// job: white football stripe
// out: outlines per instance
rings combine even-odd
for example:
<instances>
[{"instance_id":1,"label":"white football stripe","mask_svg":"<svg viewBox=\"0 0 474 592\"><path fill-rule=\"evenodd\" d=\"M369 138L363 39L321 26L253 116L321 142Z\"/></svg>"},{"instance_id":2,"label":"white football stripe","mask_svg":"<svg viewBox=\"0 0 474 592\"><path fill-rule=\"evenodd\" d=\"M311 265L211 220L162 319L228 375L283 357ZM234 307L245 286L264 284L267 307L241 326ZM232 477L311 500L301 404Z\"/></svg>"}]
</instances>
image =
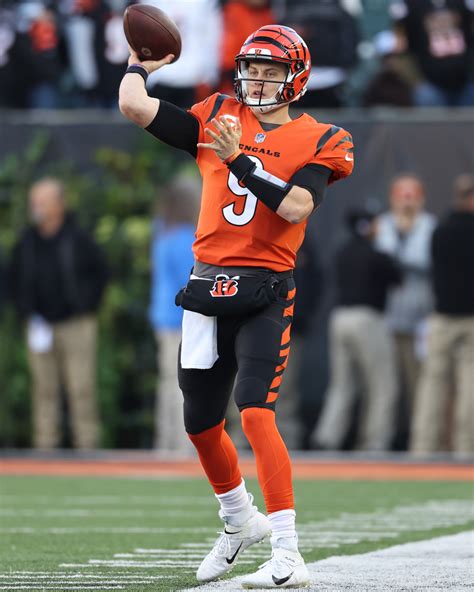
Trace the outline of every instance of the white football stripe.
<instances>
[{"instance_id":1,"label":"white football stripe","mask_svg":"<svg viewBox=\"0 0 474 592\"><path fill-rule=\"evenodd\" d=\"M23 508L19 509L13 508L0 508L0 516L11 517L33 517L37 519L47 519L53 517L90 518L113 517L148 517L150 514L150 510L138 509L97 509L75 508L45 509L39 512L37 508ZM168 510L166 512L167 517L187 519L196 516L196 512L192 510ZM210 507L209 512L214 511ZM200 512L205 513L204 508Z\"/></svg>"},{"instance_id":2,"label":"white football stripe","mask_svg":"<svg viewBox=\"0 0 474 592\"><path fill-rule=\"evenodd\" d=\"M33 535L37 534L41 535L48 534L58 535L83 533L106 534L167 534L198 533L207 534L216 530L215 528L193 527L112 527L94 527L89 527L4 527L0 528L0 534L29 534Z\"/></svg>"},{"instance_id":3,"label":"white football stripe","mask_svg":"<svg viewBox=\"0 0 474 592\"><path fill-rule=\"evenodd\" d=\"M177 496L161 498L157 498L156 495L143 496L137 495L126 496L112 495L99 495L95 496L66 496L57 501L65 505L112 505L117 504L128 508L130 505L135 503L141 505L147 504L155 506L162 505L166 506L197 505L203 505L216 506L215 500L209 496L192 497L188 496ZM10 501L15 507L23 500L27 500L28 503L43 504L50 506L51 502L50 496L43 495L2 494L2 504L7 506Z\"/></svg>"},{"instance_id":4,"label":"white football stripe","mask_svg":"<svg viewBox=\"0 0 474 592\"><path fill-rule=\"evenodd\" d=\"M474 530L414 543L408 543L369 553L347 556L338 556L308 564L311 580L310 590L316 592L392 592L400 589L406 592L418 592L422 590L433 592L448 590L452 592L466 592L474 589L474 575L472 565L474 557ZM240 583L242 576L228 580L188 589L184 592L242 591Z\"/></svg>"}]
</instances>

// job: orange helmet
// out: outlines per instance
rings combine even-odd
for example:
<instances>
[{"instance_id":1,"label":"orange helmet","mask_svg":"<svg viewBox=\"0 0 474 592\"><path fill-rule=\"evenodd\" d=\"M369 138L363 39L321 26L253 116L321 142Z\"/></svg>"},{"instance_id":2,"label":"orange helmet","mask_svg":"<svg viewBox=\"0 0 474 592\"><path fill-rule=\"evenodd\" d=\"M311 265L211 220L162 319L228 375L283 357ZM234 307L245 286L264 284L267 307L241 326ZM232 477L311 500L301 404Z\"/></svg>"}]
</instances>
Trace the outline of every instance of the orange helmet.
<instances>
[{"instance_id":1,"label":"orange helmet","mask_svg":"<svg viewBox=\"0 0 474 592\"><path fill-rule=\"evenodd\" d=\"M283 104L287 104L299 99L306 91L307 84L311 67L311 59L307 45L301 37L291 28L278 25L267 25L254 32L247 38L235 59L236 63L234 85L237 100L245 105L249 106L262 112L270 111ZM265 84L271 81L252 78L248 75L249 63L256 61L267 61L280 63L287 66L287 72L276 92L270 98L263 98ZM247 82L250 81L261 83L260 97L249 97Z\"/></svg>"}]
</instances>

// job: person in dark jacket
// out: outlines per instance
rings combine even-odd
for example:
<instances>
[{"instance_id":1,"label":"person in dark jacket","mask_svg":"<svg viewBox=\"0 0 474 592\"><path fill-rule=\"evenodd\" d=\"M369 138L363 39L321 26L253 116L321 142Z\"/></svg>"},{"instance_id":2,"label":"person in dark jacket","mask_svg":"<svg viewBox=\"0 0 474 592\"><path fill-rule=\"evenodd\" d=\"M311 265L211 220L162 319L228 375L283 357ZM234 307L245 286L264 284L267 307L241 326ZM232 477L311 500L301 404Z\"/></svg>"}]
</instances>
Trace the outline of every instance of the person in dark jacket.
<instances>
[{"instance_id":1,"label":"person in dark jacket","mask_svg":"<svg viewBox=\"0 0 474 592\"><path fill-rule=\"evenodd\" d=\"M362 395L362 402L357 441L358 448L369 450L386 450L390 447L394 431L397 388L394 354L388 329L384 320L384 311L389 288L401 281L401 273L397 265L389 255L377 252L372 244L377 232L377 221L372 213L354 210L349 213L348 222L352 235L337 253L335 263L338 303L330 318L330 344L331 376L329 389L321 417L314 434L316 445L326 449L340 449L345 441L350 424L358 385Z\"/></svg>"},{"instance_id":2,"label":"person in dark jacket","mask_svg":"<svg viewBox=\"0 0 474 592\"><path fill-rule=\"evenodd\" d=\"M414 413L411 451L420 454L436 451L441 449L448 416L447 409L450 395L454 394L452 437L452 449L459 454L474 454L474 432L473 428L474 408L474 175L463 174L455 180L455 207L440 223L434 233L431 247L433 266L433 282L435 297L435 311L429 320L428 339L428 353L419 386Z\"/></svg>"},{"instance_id":3,"label":"person in dark jacket","mask_svg":"<svg viewBox=\"0 0 474 592\"><path fill-rule=\"evenodd\" d=\"M472 24L474 9L470 0L391 0L389 10L400 46L405 44L409 54L413 59L418 71L418 80L414 89L414 106L427 107L461 107L474 105L474 84L472 64L474 36Z\"/></svg>"},{"instance_id":4,"label":"person in dark jacket","mask_svg":"<svg viewBox=\"0 0 474 592\"><path fill-rule=\"evenodd\" d=\"M97 330L96 314L107 280L107 268L102 252L92 239L76 222L73 214L66 209L63 184L56 178L45 178L32 185L29 196L29 212L32 224L26 229L14 248L9 267L9 291L15 307L26 325L29 359L32 381L33 419L33 442L35 447L45 449L57 447L61 440L60 422L61 416L60 393L62 384L67 391L71 421L73 445L78 448L93 448L98 445L99 427L95 388L95 373Z\"/></svg>"}]
</instances>

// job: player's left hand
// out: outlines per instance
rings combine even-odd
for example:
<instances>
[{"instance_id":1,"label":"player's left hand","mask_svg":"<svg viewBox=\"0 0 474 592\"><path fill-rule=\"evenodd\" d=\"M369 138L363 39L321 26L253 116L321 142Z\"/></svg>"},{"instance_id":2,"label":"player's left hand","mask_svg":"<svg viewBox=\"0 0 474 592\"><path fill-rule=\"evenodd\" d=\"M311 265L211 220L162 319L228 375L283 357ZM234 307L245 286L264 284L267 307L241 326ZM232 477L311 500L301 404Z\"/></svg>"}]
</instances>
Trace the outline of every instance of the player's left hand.
<instances>
[{"instance_id":1,"label":"player's left hand","mask_svg":"<svg viewBox=\"0 0 474 592\"><path fill-rule=\"evenodd\" d=\"M239 150L239 145L242 133L241 123L238 118L231 120L222 115L218 120L214 118L212 122L219 134L208 128L205 128L205 132L215 140L211 143L198 143L197 146L201 148L209 148L215 151L218 157L223 161Z\"/></svg>"}]
</instances>

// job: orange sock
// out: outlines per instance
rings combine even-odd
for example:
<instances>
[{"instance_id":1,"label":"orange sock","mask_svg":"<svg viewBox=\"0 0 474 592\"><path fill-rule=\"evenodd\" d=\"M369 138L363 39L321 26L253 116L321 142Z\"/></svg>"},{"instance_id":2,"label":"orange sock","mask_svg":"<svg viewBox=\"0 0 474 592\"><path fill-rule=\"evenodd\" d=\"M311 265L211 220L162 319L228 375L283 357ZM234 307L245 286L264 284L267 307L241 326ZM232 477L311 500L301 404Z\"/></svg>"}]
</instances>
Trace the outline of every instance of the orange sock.
<instances>
[{"instance_id":1,"label":"orange sock","mask_svg":"<svg viewBox=\"0 0 474 592\"><path fill-rule=\"evenodd\" d=\"M242 478L238 464L237 451L232 441L224 429L225 420L216 426L197 434L187 434L196 448L202 465L210 483L216 494L223 494L233 489L241 484Z\"/></svg>"},{"instance_id":2,"label":"orange sock","mask_svg":"<svg viewBox=\"0 0 474 592\"><path fill-rule=\"evenodd\" d=\"M278 430L275 420L275 414L272 410L263 408L246 408L241 413L243 430L255 454L259 482L263 493L266 507L268 513L294 508L294 502L291 467L289 455L285 444Z\"/></svg>"}]
</instances>

